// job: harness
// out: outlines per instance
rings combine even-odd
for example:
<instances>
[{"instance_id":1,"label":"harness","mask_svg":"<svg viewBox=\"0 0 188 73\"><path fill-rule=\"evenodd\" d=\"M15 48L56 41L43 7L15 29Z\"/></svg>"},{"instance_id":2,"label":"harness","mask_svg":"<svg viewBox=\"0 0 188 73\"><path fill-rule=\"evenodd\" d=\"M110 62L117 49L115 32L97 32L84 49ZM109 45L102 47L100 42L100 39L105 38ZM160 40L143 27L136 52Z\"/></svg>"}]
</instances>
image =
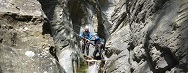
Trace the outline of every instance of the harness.
<instances>
[{"instance_id":1,"label":"harness","mask_svg":"<svg viewBox=\"0 0 188 73\"><path fill-rule=\"evenodd\" d=\"M83 32L84 36L84 38L89 39L89 36L90 32Z\"/></svg>"}]
</instances>

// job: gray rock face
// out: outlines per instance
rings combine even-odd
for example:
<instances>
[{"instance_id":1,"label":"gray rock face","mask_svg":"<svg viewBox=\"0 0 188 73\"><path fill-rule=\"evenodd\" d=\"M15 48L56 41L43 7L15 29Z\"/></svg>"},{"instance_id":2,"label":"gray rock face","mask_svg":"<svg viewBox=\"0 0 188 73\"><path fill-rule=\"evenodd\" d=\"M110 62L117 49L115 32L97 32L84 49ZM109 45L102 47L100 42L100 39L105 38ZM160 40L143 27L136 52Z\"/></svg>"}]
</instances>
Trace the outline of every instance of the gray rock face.
<instances>
[{"instance_id":1,"label":"gray rock face","mask_svg":"<svg viewBox=\"0 0 188 73\"><path fill-rule=\"evenodd\" d=\"M51 28L54 41L56 53L55 52L55 56L57 56L59 62L61 67L65 70L66 73L74 73L76 72L80 62L80 57L79 44L77 40L78 40L78 36L80 30L81 26L79 25L80 23L81 22L77 20L75 12L77 10L75 7L80 6L80 4L75 4L78 3L79 3L79 1L71 0L39 0L45 13L49 20ZM75 9L76 10L72 9L73 8L75 8ZM79 30L79 31L75 32L77 30Z\"/></svg>"},{"instance_id":2,"label":"gray rock face","mask_svg":"<svg viewBox=\"0 0 188 73\"><path fill-rule=\"evenodd\" d=\"M41 6L39 2L35 0L1 0L0 3L0 36L0 59L0 73L45 73L49 72L50 73L56 73L60 72L56 64L56 61L54 57L50 55L49 50L50 47L53 46L53 39L50 32L45 30L44 27L48 27L48 25L45 20L46 18L41 8Z\"/></svg>"},{"instance_id":3,"label":"gray rock face","mask_svg":"<svg viewBox=\"0 0 188 73\"><path fill-rule=\"evenodd\" d=\"M102 24L106 26L112 26L109 30L111 34L106 44L106 46L110 52L109 52L107 60L105 64L105 69L107 73L115 73L120 72L122 71L127 73L131 72L136 73L140 72L141 73L151 72L158 73L163 73L165 72L170 73L183 72L187 72L186 68L187 64L187 44L187 17L187 1L185 0L180 1L176 0L175 1L169 0L155 0L153 1L149 0L135 1L137 0L129 1L130 0L122 1L118 0L112 1L107 0L109 1L107 3L101 2L101 9L106 16L106 21L110 22L112 24ZM118 61L123 61L116 58L118 57L126 58L128 59L124 59L125 63ZM120 54L124 52L126 51L128 55L126 55L120 56L123 54ZM117 50L120 53L116 53ZM127 27L126 30L123 28Z\"/></svg>"}]
</instances>

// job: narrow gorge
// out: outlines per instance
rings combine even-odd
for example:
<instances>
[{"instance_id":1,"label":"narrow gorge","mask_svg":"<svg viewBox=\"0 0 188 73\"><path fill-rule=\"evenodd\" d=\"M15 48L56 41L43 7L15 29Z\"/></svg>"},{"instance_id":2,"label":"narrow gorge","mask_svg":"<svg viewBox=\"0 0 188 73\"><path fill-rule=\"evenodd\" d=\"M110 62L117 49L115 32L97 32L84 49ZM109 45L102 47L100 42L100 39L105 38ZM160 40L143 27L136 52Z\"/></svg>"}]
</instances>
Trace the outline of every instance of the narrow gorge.
<instances>
[{"instance_id":1,"label":"narrow gorge","mask_svg":"<svg viewBox=\"0 0 188 73\"><path fill-rule=\"evenodd\" d=\"M0 73L188 73L188 4L188 0L0 0L0 63ZM97 32L99 36L105 40L105 48L102 53L104 58L102 61L94 62L90 65L87 64L81 52L81 46L79 34L84 31L85 26L89 26L91 34ZM90 51L89 55L91 56L94 48L90 45Z\"/></svg>"}]
</instances>

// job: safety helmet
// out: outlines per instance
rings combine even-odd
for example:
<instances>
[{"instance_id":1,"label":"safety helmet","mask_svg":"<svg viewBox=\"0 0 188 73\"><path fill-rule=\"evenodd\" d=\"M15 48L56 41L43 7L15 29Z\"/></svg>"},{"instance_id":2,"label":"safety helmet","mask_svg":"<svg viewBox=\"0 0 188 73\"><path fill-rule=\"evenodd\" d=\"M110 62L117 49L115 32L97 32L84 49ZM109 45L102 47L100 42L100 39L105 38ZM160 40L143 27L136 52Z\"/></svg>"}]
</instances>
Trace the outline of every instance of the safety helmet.
<instances>
[{"instance_id":1,"label":"safety helmet","mask_svg":"<svg viewBox=\"0 0 188 73\"><path fill-rule=\"evenodd\" d=\"M89 27L87 26L85 26L85 32L89 32Z\"/></svg>"},{"instance_id":2,"label":"safety helmet","mask_svg":"<svg viewBox=\"0 0 188 73\"><path fill-rule=\"evenodd\" d=\"M85 26L85 29L89 29L89 26Z\"/></svg>"}]
</instances>

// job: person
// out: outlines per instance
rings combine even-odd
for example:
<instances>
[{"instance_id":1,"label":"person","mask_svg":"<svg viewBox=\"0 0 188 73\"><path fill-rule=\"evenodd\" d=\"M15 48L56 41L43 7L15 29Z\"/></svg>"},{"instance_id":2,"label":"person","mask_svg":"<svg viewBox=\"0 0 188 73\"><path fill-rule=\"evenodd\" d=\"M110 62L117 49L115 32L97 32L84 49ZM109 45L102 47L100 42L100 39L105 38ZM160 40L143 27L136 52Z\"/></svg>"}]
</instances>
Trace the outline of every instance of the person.
<instances>
[{"instance_id":1,"label":"person","mask_svg":"<svg viewBox=\"0 0 188 73\"><path fill-rule=\"evenodd\" d=\"M89 31L89 27L87 26L85 26L85 31L83 32L79 35L82 40L82 51L83 55L86 49L86 54L88 57L89 53L89 43L87 43L91 40L92 36Z\"/></svg>"},{"instance_id":2,"label":"person","mask_svg":"<svg viewBox=\"0 0 188 73\"><path fill-rule=\"evenodd\" d=\"M94 33L93 38L94 36L94 40L90 40L93 41L94 41L95 50L94 50L93 54L93 58L96 59L102 59L102 45L103 45L100 39L100 38L97 33ZM99 57L95 56L98 54L96 53L99 53Z\"/></svg>"}]
</instances>

